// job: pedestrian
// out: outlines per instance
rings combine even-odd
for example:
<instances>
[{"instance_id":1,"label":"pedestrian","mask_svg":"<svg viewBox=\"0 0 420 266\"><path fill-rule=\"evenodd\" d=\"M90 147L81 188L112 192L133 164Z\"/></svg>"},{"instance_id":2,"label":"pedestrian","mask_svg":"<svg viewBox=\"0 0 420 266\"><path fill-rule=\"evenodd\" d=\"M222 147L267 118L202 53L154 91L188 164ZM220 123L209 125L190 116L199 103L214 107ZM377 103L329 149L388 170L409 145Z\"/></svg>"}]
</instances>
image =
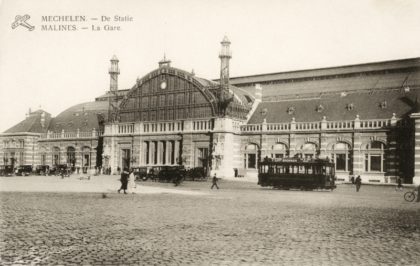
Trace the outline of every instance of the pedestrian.
<instances>
[{"instance_id":1,"label":"pedestrian","mask_svg":"<svg viewBox=\"0 0 420 266\"><path fill-rule=\"evenodd\" d=\"M403 188L402 184L402 180L400 176L397 181L397 188L396 186L395 190L399 189L397 190L402 190Z\"/></svg>"},{"instance_id":2,"label":"pedestrian","mask_svg":"<svg viewBox=\"0 0 420 266\"><path fill-rule=\"evenodd\" d=\"M212 179L212 184L211 188L212 190L215 185L218 190L219 188L217 184L217 178L216 173L215 173Z\"/></svg>"},{"instance_id":3,"label":"pedestrian","mask_svg":"<svg viewBox=\"0 0 420 266\"><path fill-rule=\"evenodd\" d=\"M350 178L352 184L355 184L355 180L354 176L351 176L351 180Z\"/></svg>"},{"instance_id":4,"label":"pedestrian","mask_svg":"<svg viewBox=\"0 0 420 266\"><path fill-rule=\"evenodd\" d=\"M134 194L135 192L136 185L135 180L134 170L132 168L130 171L128 183L128 190L129 194L130 192Z\"/></svg>"},{"instance_id":5,"label":"pedestrian","mask_svg":"<svg viewBox=\"0 0 420 266\"><path fill-rule=\"evenodd\" d=\"M357 177L355 181L356 187L356 191L359 192L361 185L362 181L361 183L361 179L360 175L358 176Z\"/></svg>"},{"instance_id":6,"label":"pedestrian","mask_svg":"<svg viewBox=\"0 0 420 266\"><path fill-rule=\"evenodd\" d=\"M119 190L118 188L118 192L119 194L122 189L124 192L124 194L127 194L126 189L127 191L127 186L128 182L129 174L127 170L128 169L124 169L121 174L121 178L120 180L121 182L121 186Z\"/></svg>"}]
</instances>

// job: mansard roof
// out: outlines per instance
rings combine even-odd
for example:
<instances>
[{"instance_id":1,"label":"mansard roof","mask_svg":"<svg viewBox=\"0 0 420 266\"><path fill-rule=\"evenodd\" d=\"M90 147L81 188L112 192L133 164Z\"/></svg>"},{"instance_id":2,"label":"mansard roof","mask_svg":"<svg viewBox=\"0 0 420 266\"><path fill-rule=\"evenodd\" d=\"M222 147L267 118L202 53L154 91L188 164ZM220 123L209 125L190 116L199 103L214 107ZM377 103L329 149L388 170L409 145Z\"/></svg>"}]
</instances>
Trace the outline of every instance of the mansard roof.
<instances>
[{"instance_id":1,"label":"mansard roof","mask_svg":"<svg viewBox=\"0 0 420 266\"><path fill-rule=\"evenodd\" d=\"M46 132L50 122L51 116L50 114L42 110L36 110L38 111L31 112L25 119L14 126L5 131L4 133L22 133L26 132L35 133L44 133Z\"/></svg>"},{"instance_id":2,"label":"mansard roof","mask_svg":"<svg viewBox=\"0 0 420 266\"><path fill-rule=\"evenodd\" d=\"M254 84L260 84L262 88L262 94L263 100L283 99L288 96L292 98L296 95L311 93L315 95L320 93L349 91L370 90L396 88L400 88L404 86L416 87L420 85L420 58L409 59L345 66L308 70L295 71L231 78L231 84L244 89L251 93L255 91Z\"/></svg>"},{"instance_id":3,"label":"mansard roof","mask_svg":"<svg viewBox=\"0 0 420 266\"><path fill-rule=\"evenodd\" d=\"M69 108L62 112L51 120L48 130L57 133L63 131L75 131L78 129L81 131L90 131L94 129L98 130L100 125L99 124L99 120L103 119L103 121L106 121L108 115L108 111L109 105L108 101L96 101L94 102L88 102L76 105Z\"/></svg>"},{"instance_id":4,"label":"mansard roof","mask_svg":"<svg viewBox=\"0 0 420 266\"><path fill-rule=\"evenodd\" d=\"M262 123L265 118L267 123L277 123L290 122L294 117L297 122L321 121L324 116L330 121L354 120L358 114L361 119L390 119L395 112L396 118L406 117L417 109L417 99L420 95L420 88L414 89L405 89L379 90L367 90L349 93L333 93L304 98L306 97L302 94L300 99L289 99L273 101L263 101L259 105L248 122L249 124Z\"/></svg>"}]
</instances>

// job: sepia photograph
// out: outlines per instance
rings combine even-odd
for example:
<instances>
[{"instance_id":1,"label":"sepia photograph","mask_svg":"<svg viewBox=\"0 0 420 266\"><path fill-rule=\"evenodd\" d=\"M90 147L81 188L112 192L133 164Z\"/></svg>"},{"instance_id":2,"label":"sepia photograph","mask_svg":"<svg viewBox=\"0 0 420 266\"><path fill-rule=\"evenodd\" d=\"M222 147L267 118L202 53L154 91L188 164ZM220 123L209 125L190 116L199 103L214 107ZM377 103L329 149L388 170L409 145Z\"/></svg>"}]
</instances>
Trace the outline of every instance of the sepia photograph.
<instances>
[{"instance_id":1,"label":"sepia photograph","mask_svg":"<svg viewBox=\"0 0 420 266\"><path fill-rule=\"evenodd\" d=\"M0 265L420 265L420 0L279 0L136 0L0 0Z\"/></svg>"}]
</instances>

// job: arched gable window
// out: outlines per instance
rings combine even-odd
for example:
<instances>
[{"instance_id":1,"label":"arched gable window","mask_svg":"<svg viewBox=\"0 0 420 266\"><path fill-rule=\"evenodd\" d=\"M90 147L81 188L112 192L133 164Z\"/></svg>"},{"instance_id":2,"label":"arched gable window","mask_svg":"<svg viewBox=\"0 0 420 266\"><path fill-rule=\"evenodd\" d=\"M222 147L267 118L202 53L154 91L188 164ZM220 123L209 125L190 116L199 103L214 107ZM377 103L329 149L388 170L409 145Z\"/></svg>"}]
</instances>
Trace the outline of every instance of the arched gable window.
<instances>
[{"instance_id":1,"label":"arched gable window","mask_svg":"<svg viewBox=\"0 0 420 266\"><path fill-rule=\"evenodd\" d=\"M274 158L283 158L288 156L288 150L286 145L282 143L278 143L272 146L272 150L271 157Z\"/></svg>"},{"instance_id":2,"label":"arched gable window","mask_svg":"<svg viewBox=\"0 0 420 266\"><path fill-rule=\"evenodd\" d=\"M310 159L314 158L317 154L317 149L315 144L313 143L308 143L310 142L303 144L301 147L301 157L305 158L306 159Z\"/></svg>"},{"instance_id":3,"label":"arched gable window","mask_svg":"<svg viewBox=\"0 0 420 266\"><path fill-rule=\"evenodd\" d=\"M365 159L365 171L368 172L384 172L386 171L385 166L385 146L382 142L378 141L372 141L372 142L367 145L366 144Z\"/></svg>"}]
</instances>

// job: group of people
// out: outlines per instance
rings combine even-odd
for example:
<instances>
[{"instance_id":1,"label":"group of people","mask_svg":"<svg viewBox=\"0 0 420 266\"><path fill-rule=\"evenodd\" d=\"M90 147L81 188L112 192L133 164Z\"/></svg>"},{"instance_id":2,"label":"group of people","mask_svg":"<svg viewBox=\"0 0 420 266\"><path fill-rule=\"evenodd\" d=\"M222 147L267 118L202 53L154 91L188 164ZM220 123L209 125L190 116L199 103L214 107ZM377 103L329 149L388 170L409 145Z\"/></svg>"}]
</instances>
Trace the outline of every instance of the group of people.
<instances>
[{"instance_id":1,"label":"group of people","mask_svg":"<svg viewBox=\"0 0 420 266\"><path fill-rule=\"evenodd\" d=\"M131 193L135 194L135 189L136 187L134 171L131 168L130 172L128 169L123 169L122 173L121 171L121 176L120 180L121 182L121 186L119 190L118 188L118 193L120 193L122 189L124 193L124 194Z\"/></svg>"},{"instance_id":2,"label":"group of people","mask_svg":"<svg viewBox=\"0 0 420 266\"><path fill-rule=\"evenodd\" d=\"M358 175L355 179L353 175L351 178L352 185L353 184L357 185L356 186L356 192L360 192L359 191L361 187L361 183L362 184L360 175Z\"/></svg>"},{"instance_id":3,"label":"group of people","mask_svg":"<svg viewBox=\"0 0 420 266\"><path fill-rule=\"evenodd\" d=\"M121 177L120 179L121 185L119 189L117 190L120 194L122 190L124 194L133 193L134 195L136 187L134 171L131 169L129 170L125 168L121 173ZM215 173L212 179L212 184L211 188L212 190L215 186L218 190L220 188L219 187L217 183L219 181Z\"/></svg>"}]
</instances>

